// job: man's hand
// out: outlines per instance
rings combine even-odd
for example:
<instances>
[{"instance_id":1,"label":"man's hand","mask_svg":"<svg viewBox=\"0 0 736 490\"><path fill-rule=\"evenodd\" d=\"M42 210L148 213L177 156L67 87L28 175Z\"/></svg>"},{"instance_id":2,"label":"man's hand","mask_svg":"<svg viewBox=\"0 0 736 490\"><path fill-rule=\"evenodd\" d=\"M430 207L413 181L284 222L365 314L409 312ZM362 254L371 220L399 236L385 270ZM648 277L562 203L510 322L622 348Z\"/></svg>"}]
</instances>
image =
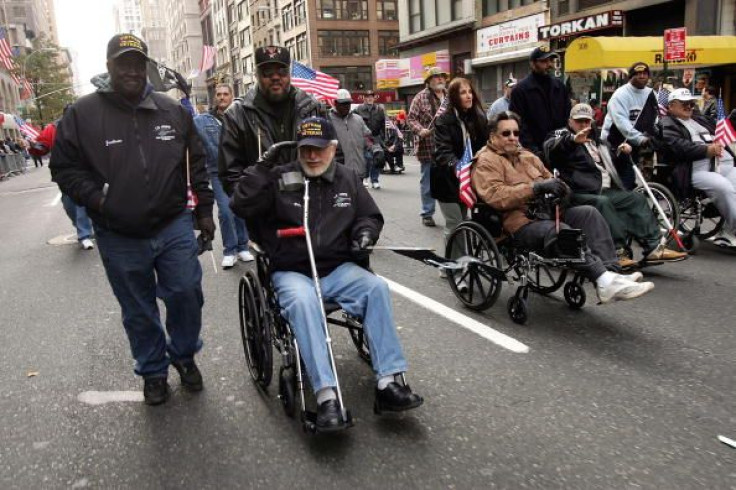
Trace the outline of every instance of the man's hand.
<instances>
[{"instance_id":1,"label":"man's hand","mask_svg":"<svg viewBox=\"0 0 736 490\"><path fill-rule=\"evenodd\" d=\"M593 127L589 127L583 129L574 135L574 142L577 144L583 144L589 140L588 136L592 128Z\"/></svg>"},{"instance_id":2,"label":"man's hand","mask_svg":"<svg viewBox=\"0 0 736 490\"><path fill-rule=\"evenodd\" d=\"M626 155L630 154L633 150L632 146L625 142L624 141L617 149L617 153L620 154L626 154Z\"/></svg>"},{"instance_id":3,"label":"man's hand","mask_svg":"<svg viewBox=\"0 0 736 490\"><path fill-rule=\"evenodd\" d=\"M420 130L419 135L420 138L423 139L432 134L433 129L431 129L424 128Z\"/></svg>"},{"instance_id":4,"label":"man's hand","mask_svg":"<svg viewBox=\"0 0 736 490\"><path fill-rule=\"evenodd\" d=\"M533 191L535 195L540 195L551 194L557 197L564 197L568 192L568 186L560 179L553 178L535 182L533 185Z\"/></svg>"},{"instance_id":5,"label":"man's hand","mask_svg":"<svg viewBox=\"0 0 736 490\"><path fill-rule=\"evenodd\" d=\"M203 237L208 240L214 240L216 227L213 218L209 216L197 218L198 227Z\"/></svg>"},{"instance_id":6,"label":"man's hand","mask_svg":"<svg viewBox=\"0 0 736 490\"><path fill-rule=\"evenodd\" d=\"M648 137L644 137L640 142L638 146L643 149L645 149L649 147L651 143L650 138Z\"/></svg>"},{"instance_id":7,"label":"man's hand","mask_svg":"<svg viewBox=\"0 0 736 490\"><path fill-rule=\"evenodd\" d=\"M707 155L709 158L716 157L720 158L723 154L723 146L719 143L713 143L707 146Z\"/></svg>"},{"instance_id":8,"label":"man's hand","mask_svg":"<svg viewBox=\"0 0 736 490\"><path fill-rule=\"evenodd\" d=\"M351 253L356 260L361 261L367 260L371 252L369 247L375 244L375 240L368 231L362 231L352 242L351 249Z\"/></svg>"}]
</instances>

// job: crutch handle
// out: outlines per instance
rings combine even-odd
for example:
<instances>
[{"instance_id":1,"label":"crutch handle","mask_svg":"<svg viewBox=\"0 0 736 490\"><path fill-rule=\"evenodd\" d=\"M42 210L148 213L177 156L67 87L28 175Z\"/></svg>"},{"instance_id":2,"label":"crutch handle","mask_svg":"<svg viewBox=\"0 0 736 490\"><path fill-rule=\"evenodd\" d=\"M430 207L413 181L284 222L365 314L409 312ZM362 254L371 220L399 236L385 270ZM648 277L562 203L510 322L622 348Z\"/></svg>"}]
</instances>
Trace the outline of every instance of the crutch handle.
<instances>
[{"instance_id":1,"label":"crutch handle","mask_svg":"<svg viewBox=\"0 0 736 490\"><path fill-rule=\"evenodd\" d=\"M302 237L306 235L305 229L302 225L301 227L288 228L282 229L277 230L277 237L279 238L298 237Z\"/></svg>"}]
</instances>

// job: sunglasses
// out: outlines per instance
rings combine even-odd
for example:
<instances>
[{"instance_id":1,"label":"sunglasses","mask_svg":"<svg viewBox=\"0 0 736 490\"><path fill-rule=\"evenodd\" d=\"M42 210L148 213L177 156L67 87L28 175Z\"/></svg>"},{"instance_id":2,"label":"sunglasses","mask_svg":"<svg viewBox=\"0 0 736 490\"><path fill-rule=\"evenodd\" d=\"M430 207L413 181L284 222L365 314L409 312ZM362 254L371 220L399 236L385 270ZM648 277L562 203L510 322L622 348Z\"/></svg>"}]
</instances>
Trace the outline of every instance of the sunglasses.
<instances>
[{"instance_id":1,"label":"sunglasses","mask_svg":"<svg viewBox=\"0 0 736 490\"><path fill-rule=\"evenodd\" d=\"M696 104L694 101L677 101L685 108L694 108Z\"/></svg>"},{"instance_id":2,"label":"sunglasses","mask_svg":"<svg viewBox=\"0 0 736 490\"><path fill-rule=\"evenodd\" d=\"M513 134L513 135L517 137L520 135L520 131L518 130L513 130L515 131L509 130L505 130L501 132L500 131L500 136L507 138Z\"/></svg>"},{"instance_id":3,"label":"sunglasses","mask_svg":"<svg viewBox=\"0 0 736 490\"><path fill-rule=\"evenodd\" d=\"M289 73L288 67L277 67L271 66L273 67L260 68L259 71L260 76L264 77L269 78L276 74L281 77L286 77Z\"/></svg>"}]
</instances>

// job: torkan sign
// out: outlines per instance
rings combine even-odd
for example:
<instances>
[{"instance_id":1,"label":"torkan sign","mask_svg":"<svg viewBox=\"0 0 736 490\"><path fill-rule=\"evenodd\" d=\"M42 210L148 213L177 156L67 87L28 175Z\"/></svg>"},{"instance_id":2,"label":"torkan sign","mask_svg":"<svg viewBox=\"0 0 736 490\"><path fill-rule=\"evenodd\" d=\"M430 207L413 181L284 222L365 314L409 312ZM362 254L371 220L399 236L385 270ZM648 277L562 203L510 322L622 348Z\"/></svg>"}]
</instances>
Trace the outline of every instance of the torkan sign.
<instances>
[{"instance_id":1,"label":"torkan sign","mask_svg":"<svg viewBox=\"0 0 736 490\"><path fill-rule=\"evenodd\" d=\"M560 38L613 27L623 27L623 13L619 10L614 10L567 21L540 27L538 29L538 37L540 41Z\"/></svg>"}]
</instances>

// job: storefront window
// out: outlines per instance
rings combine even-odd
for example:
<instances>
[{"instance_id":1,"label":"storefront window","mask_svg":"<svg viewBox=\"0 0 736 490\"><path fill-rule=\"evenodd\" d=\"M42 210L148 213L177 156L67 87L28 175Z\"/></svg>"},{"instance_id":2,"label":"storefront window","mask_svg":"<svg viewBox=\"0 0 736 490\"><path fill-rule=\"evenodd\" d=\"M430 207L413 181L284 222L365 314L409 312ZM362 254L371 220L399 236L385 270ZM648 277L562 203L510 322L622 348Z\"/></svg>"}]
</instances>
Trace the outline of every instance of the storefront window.
<instances>
[{"instance_id":1,"label":"storefront window","mask_svg":"<svg viewBox=\"0 0 736 490\"><path fill-rule=\"evenodd\" d=\"M329 57L334 56L370 56L370 48L369 31L318 31L318 43L321 56Z\"/></svg>"},{"instance_id":2,"label":"storefront window","mask_svg":"<svg viewBox=\"0 0 736 490\"><path fill-rule=\"evenodd\" d=\"M351 91L361 91L373 88L372 67L368 66L358 66L356 67L322 67L321 69L323 72L340 80L341 84L341 88L345 88Z\"/></svg>"}]
</instances>

